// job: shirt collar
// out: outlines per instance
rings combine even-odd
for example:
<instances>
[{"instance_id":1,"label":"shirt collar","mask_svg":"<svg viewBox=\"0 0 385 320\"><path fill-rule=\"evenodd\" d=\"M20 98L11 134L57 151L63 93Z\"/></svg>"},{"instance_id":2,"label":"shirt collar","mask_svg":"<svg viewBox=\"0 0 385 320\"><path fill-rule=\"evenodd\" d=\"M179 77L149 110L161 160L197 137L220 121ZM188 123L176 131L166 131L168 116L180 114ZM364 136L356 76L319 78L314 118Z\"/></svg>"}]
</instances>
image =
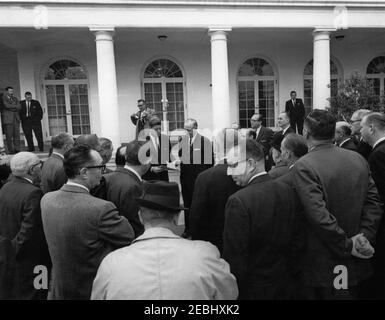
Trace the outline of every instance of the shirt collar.
<instances>
[{"instance_id":1,"label":"shirt collar","mask_svg":"<svg viewBox=\"0 0 385 320\"><path fill-rule=\"evenodd\" d=\"M31 179L24 177L23 178L23 179L31 183L32 185L33 183L33 181Z\"/></svg>"},{"instance_id":2,"label":"shirt collar","mask_svg":"<svg viewBox=\"0 0 385 320\"><path fill-rule=\"evenodd\" d=\"M52 156L54 154L58 156L62 159L64 159L64 156L61 154L56 152L52 152Z\"/></svg>"},{"instance_id":3,"label":"shirt collar","mask_svg":"<svg viewBox=\"0 0 385 320\"><path fill-rule=\"evenodd\" d=\"M194 142L198 133L196 130L195 134L194 134L192 139L191 140L191 144L190 142L191 146Z\"/></svg>"},{"instance_id":4,"label":"shirt collar","mask_svg":"<svg viewBox=\"0 0 385 320\"><path fill-rule=\"evenodd\" d=\"M140 175L133 169L126 164L124 167L126 169L131 172L135 174L142 183L142 179Z\"/></svg>"},{"instance_id":5,"label":"shirt collar","mask_svg":"<svg viewBox=\"0 0 385 320\"><path fill-rule=\"evenodd\" d=\"M340 147L346 142L350 140L350 138L348 138L346 139L339 144Z\"/></svg>"},{"instance_id":6,"label":"shirt collar","mask_svg":"<svg viewBox=\"0 0 385 320\"><path fill-rule=\"evenodd\" d=\"M376 141L373 146L373 149L381 142L385 140L385 136L381 138Z\"/></svg>"},{"instance_id":7,"label":"shirt collar","mask_svg":"<svg viewBox=\"0 0 385 320\"><path fill-rule=\"evenodd\" d=\"M174 238L179 239L180 237L178 236L169 229L162 227L153 227L145 230L143 234L136 238L132 243L134 243L138 241L150 239L155 238Z\"/></svg>"},{"instance_id":8,"label":"shirt collar","mask_svg":"<svg viewBox=\"0 0 385 320\"><path fill-rule=\"evenodd\" d=\"M294 165L293 163L290 167L289 165L289 170L291 170L294 166Z\"/></svg>"},{"instance_id":9,"label":"shirt collar","mask_svg":"<svg viewBox=\"0 0 385 320\"><path fill-rule=\"evenodd\" d=\"M282 134L284 135L287 130L289 129L290 125L285 129L283 129Z\"/></svg>"},{"instance_id":10,"label":"shirt collar","mask_svg":"<svg viewBox=\"0 0 385 320\"><path fill-rule=\"evenodd\" d=\"M75 182L69 181L65 184L69 185L76 186L86 190L88 193L89 191L89 189L85 186Z\"/></svg>"},{"instance_id":11,"label":"shirt collar","mask_svg":"<svg viewBox=\"0 0 385 320\"><path fill-rule=\"evenodd\" d=\"M251 182L251 181L260 176L267 174L267 173L268 172L264 171L262 172L261 172L251 177L248 183L249 185Z\"/></svg>"}]
</instances>

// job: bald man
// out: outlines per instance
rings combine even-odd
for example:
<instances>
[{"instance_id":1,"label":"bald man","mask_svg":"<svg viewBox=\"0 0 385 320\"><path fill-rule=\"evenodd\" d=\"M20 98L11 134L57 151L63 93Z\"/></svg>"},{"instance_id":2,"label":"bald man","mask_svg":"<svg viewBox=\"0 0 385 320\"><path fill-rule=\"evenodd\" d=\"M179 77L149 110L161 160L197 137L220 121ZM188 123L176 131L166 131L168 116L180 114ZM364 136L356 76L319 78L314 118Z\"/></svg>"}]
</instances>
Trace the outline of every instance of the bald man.
<instances>
[{"instance_id":1,"label":"bald man","mask_svg":"<svg viewBox=\"0 0 385 320\"><path fill-rule=\"evenodd\" d=\"M336 123L335 136L335 141L337 146L346 149L354 151L357 151L357 148L352 138L351 137L352 132L351 127L347 122L344 121L340 121Z\"/></svg>"},{"instance_id":2,"label":"bald man","mask_svg":"<svg viewBox=\"0 0 385 320\"><path fill-rule=\"evenodd\" d=\"M40 201L43 195L42 191L38 186L40 182L41 174L41 162L35 154L28 152L20 152L12 158L10 164L13 177L0 191L0 236L10 240L12 244L15 260L13 286L11 299L46 299L47 295L47 290L36 290L33 285L35 276L34 270L35 266L42 265L50 269L50 261L46 242L42 226L41 218ZM4 284L0 283L1 288Z\"/></svg>"}]
</instances>

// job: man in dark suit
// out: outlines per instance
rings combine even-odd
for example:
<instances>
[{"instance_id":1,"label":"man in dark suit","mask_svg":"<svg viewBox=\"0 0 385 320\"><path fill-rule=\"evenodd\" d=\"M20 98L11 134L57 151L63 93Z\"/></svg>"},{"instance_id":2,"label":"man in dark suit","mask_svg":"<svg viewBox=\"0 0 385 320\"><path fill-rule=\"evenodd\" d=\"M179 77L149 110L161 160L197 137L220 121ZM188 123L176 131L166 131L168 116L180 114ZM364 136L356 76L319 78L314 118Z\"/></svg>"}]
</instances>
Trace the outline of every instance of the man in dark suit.
<instances>
[{"instance_id":1,"label":"man in dark suit","mask_svg":"<svg viewBox=\"0 0 385 320\"><path fill-rule=\"evenodd\" d=\"M211 141L197 132L198 126L196 119L187 119L185 122L184 128L188 134L179 141L179 148L180 146L179 155L180 159L176 160L175 164L180 166L180 178L184 207L190 208L194 189L195 182L199 174L213 165L213 150ZM189 237L189 209L184 211L185 217L185 230L183 236L185 237Z\"/></svg>"},{"instance_id":2,"label":"man in dark suit","mask_svg":"<svg viewBox=\"0 0 385 320\"><path fill-rule=\"evenodd\" d=\"M346 122L344 121L340 121L336 123L335 136L335 141L337 146L345 149L353 151L357 151L356 145L351 137L351 130L350 125Z\"/></svg>"},{"instance_id":3,"label":"man in dark suit","mask_svg":"<svg viewBox=\"0 0 385 320\"><path fill-rule=\"evenodd\" d=\"M45 193L58 190L66 183L67 179L64 169L63 163L64 157L64 153L74 146L74 141L72 137L67 133L61 133L51 138L52 151L52 155L46 160L43 166L41 184L43 192Z\"/></svg>"},{"instance_id":4,"label":"man in dark suit","mask_svg":"<svg viewBox=\"0 0 385 320\"><path fill-rule=\"evenodd\" d=\"M149 120L150 130L147 132L142 131L140 135L138 140L143 142L147 141L147 145L146 148L148 148L147 154L151 159L151 166L149 170L143 175L143 179L148 181L153 180L169 181L168 170L166 165L170 160L171 143L168 135L161 134L161 120L156 116L152 116Z\"/></svg>"},{"instance_id":5,"label":"man in dark suit","mask_svg":"<svg viewBox=\"0 0 385 320\"><path fill-rule=\"evenodd\" d=\"M361 134L363 139L373 148L369 156L368 160L371 172L379 193L382 203L385 204L385 115L381 113L368 113L361 122ZM369 298L380 299L385 299L385 222L383 217L377 235L374 260L373 260L375 272L373 277L371 280L372 284Z\"/></svg>"},{"instance_id":6,"label":"man in dark suit","mask_svg":"<svg viewBox=\"0 0 385 320\"><path fill-rule=\"evenodd\" d=\"M34 287L34 279L38 275L34 273L36 266L41 265L46 266L46 284L48 281L50 266L50 262L47 245L44 234L41 220L40 201L43 195L42 191L37 185L39 184L41 175L41 162L37 156L28 152L20 152L11 159L11 166L13 177L0 191L0 236L4 237L10 240L12 244L13 254L15 258L15 266L13 282L13 299L47 299L47 288L40 290Z\"/></svg>"},{"instance_id":7,"label":"man in dark suit","mask_svg":"<svg viewBox=\"0 0 385 320\"><path fill-rule=\"evenodd\" d=\"M64 154L64 162L65 170L69 180L60 190L48 193L41 199L41 205L43 225L53 266L52 277L52 288L49 293L49 299L90 299L93 281L101 262L106 255L115 249L129 245L134 237L134 232L127 219L121 216L113 203L90 196L89 191L99 183L101 178L101 172L104 167L102 159L98 152L85 145L77 145Z\"/></svg>"},{"instance_id":8,"label":"man in dark suit","mask_svg":"<svg viewBox=\"0 0 385 320\"><path fill-rule=\"evenodd\" d=\"M20 113L20 117L23 131L25 135L27 142L29 151L35 151L32 132L33 131L38 142L39 151L44 151L44 147L42 130L41 121L43 117L43 111L39 101L32 99L32 92L25 92L25 100L20 101L21 108Z\"/></svg>"},{"instance_id":9,"label":"man in dark suit","mask_svg":"<svg viewBox=\"0 0 385 320\"><path fill-rule=\"evenodd\" d=\"M361 122L364 116L372 112L370 111L372 110L364 109L360 109L355 111L351 117L350 121L354 142L356 144L357 152L361 154L367 160L372 149L372 147L366 142L365 142L361 136L360 129L361 131Z\"/></svg>"},{"instance_id":10,"label":"man in dark suit","mask_svg":"<svg viewBox=\"0 0 385 320\"><path fill-rule=\"evenodd\" d=\"M293 167L294 185L303 207L306 220L307 248L304 258L303 272L307 299L354 299L357 295L358 285L371 274L371 267L368 258L372 257L374 251L370 244L374 243L378 227L383 214L377 191L369 170L366 160L357 153L336 147L333 143L336 121L333 115L328 111L315 109L306 117L304 125L304 136L307 140L310 147L309 153L298 160ZM347 288L338 288L333 285L336 276L335 267L340 265L345 266L349 272L344 277Z\"/></svg>"},{"instance_id":11,"label":"man in dark suit","mask_svg":"<svg viewBox=\"0 0 385 320\"><path fill-rule=\"evenodd\" d=\"M199 174L195 183L194 190L189 217L189 229L192 240L201 240L208 241L215 245L222 254L223 248L223 232L225 216L225 206L229 196L236 192L239 188L234 182L231 177L227 175L227 167L222 158L225 156L224 151L238 144L238 132L233 129L225 129L215 138L215 143L218 147L216 150L216 157L217 161L215 165ZM229 139L228 143L223 141L232 134L235 139Z\"/></svg>"},{"instance_id":12,"label":"man in dark suit","mask_svg":"<svg viewBox=\"0 0 385 320\"><path fill-rule=\"evenodd\" d=\"M305 115L305 110L304 105L302 99L297 98L297 96L296 91L291 91L290 94L291 99L287 101L286 102L285 107L285 111L289 114L290 120L290 126L295 130L293 131L297 132L302 135L303 130L303 126Z\"/></svg>"},{"instance_id":13,"label":"man in dark suit","mask_svg":"<svg viewBox=\"0 0 385 320\"><path fill-rule=\"evenodd\" d=\"M292 249L296 247L292 242L296 233L296 219L294 191L287 185L272 179L266 172L263 150L262 146L254 140L247 139L245 145L241 143L236 152L230 150L228 158L228 175L231 175L236 184L244 188L230 196L225 208L224 245L224 259L229 262L231 271L237 279L240 299L287 299L291 297L292 278L290 272L290 258L292 254Z\"/></svg>"},{"instance_id":14,"label":"man in dark suit","mask_svg":"<svg viewBox=\"0 0 385 320\"><path fill-rule=\"evenodd\" d=\"M9 154L14 154L20 151L20 117L19 113L21 108L19 101L14 95L13 88L7 86L6 91L3 95L3 102L2 121L4 133L6 137L6 144Z\"/></svg>"},{"instance_id":15,"label":"man in dark suit","mask_svg":"<svg viewBox=\"0 0 385 320\"><path fill-rule=\"evenodd\" d=\"M105 175L106 185L106 200L115 204L119 212L119 214L127 218L134 230L135 234L135 238L142 234L145 229L140 221L138 215L139 207L135 199L135 198L140 196L140 187L142 184L142 176L146 173L150 166L150 164L142 164L140 154L140 150L143 145L143 143L136 140L126 144L126 164L123 168L119 167L113 172Z\"/></svg>"},{"instance_id":16,"label":"man in dark suit","mask_svg":"<svg viewBox=\"0 0 385 320\"><path fill-rule=\"evenodd\" d=\"M136 126L136 136L135 134L136 139L138 138L139 134L143 129L148 128L149 128L149 120L151 116L156 115L155 110L151 109L152 108L147 107L145 100L141 99L137 100L139 111L131 115L131 119L132 123Z\"/></svg>"},{"instance_id":17,"label":"man in dark suit","mask_svg":"<svg viewBox=\"0 0 385 320\"><path fill-rule=\"evenodd\" d=\"M251 127L255 132L256 134L256 141L263 145L264 152L265 156L267 156L270 149L273 135L273 131L269 128L264 127L262 124L263 120L263 116L260 114L255 113L250 119Z\"/></svg>"}]
</instances>

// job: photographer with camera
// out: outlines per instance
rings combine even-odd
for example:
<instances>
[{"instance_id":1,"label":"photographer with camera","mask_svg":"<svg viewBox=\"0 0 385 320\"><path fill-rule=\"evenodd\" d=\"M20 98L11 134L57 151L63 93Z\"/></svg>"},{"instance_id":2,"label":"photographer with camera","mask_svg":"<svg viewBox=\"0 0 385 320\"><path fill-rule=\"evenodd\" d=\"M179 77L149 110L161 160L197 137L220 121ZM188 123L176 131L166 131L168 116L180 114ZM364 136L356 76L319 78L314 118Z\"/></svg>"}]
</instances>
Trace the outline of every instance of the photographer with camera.
<instances>
[{"instance_id":1,"label":"photographer with camera","mask_svg":"<svg viewBox=\"0 0 385 320\"><path fill-rule=\"evenodd\" d=\"M145 128L149 128L150 127L149 122L149 118L150 120L151 116L156 114L154 110L147 107L146 104L145 100L141 99L138 100L138 105L139 111L131 115L131 120L134 125L136 125L136 133L135 138L137 141L139 133L139 132Z\"/></svg>"}]
</instances>

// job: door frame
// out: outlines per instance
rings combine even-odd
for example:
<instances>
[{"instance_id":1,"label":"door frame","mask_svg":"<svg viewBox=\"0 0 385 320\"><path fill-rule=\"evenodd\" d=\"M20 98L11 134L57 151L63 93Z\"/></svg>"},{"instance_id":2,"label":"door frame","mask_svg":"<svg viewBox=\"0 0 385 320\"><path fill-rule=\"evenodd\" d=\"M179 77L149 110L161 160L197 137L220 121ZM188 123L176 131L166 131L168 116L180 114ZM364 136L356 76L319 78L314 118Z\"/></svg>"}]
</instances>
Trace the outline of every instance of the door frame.
<instances>
[{"instance_id":1,"label":"door frame","mask_svg":"<svg viewBox=\"0 0 385 320\"><path fill-rule=\"evenodd\" d=\"M88 105L89 110L90 126L90 132L92 133L93 124L92 123L92 113L90 101L90 88L89 84L88 79L68 79L64 80L43 80L41 88L41 96L44 107L43 108L43 121L44 125L43 130L43 137L45 141L50 141L52 137L50 134L49 129L48 108L47 103L46 90L45 85L64 85L65 98L66 104L67 128L67 132L73 136L72 129L72 125L71 108L70 101L69 86L75 84L82 84L87 85ZM77 137L80 135L76 135L73 137Z\"/></svg>"}]
</instances>

